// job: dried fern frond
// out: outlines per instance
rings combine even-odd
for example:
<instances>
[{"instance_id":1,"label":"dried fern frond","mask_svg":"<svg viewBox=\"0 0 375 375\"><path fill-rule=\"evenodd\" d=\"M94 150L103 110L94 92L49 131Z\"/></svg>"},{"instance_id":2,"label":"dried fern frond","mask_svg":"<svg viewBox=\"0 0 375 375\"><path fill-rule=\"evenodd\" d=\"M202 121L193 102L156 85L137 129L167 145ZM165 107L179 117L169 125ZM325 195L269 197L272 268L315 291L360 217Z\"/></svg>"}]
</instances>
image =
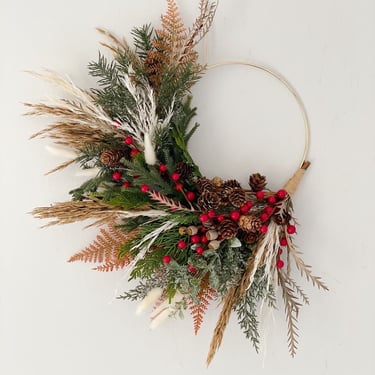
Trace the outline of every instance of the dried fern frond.
<instances>
[{"instance_id":1,"label":"dried fern frond","mask_svg":"<svg viewBox=\"0 0 375 375\"><path fill-rule=\"evenodd\" d=\"M106 29L98 27L96 30L107 38L110 44L102 42L101 45L102 45L107 48L116 56L119 52L127 50L129 46L125 38L120 38L110 31Z\"/></svg>"},{"instance_id":2,"label":"dried fern frond","mask_svg":"<svg viewBox=\"0 0 375 375\"><path fill-rule=\"evenodd\" d=\"M188 39L187 44L191 49L198 44L205 36L211 28L216 11L217 7L217 2L211 2L208 0L200 0L200 6L199 4L200 13L193 25L189 30L188 35Z\"/></svg>"},{"instance_id":3,"label":"dried fern frond","mask_svg":"<svg viewBox=\"0 0 375 375\"><path fill-rule=\"evenodd\" d=\"M121 246L132 238L132 237L123 233L115 227L114 223L110 223L107 229L101 228L100 233L92 243L84 249L71 257L67 262L74 262L78 261L96 263L103 263L92 269L100 271L107 272L124 268L126 266L130 263L132 259L130 255L126 254L120 257L120 250Z\"/></svg>"},{"instance_id":4,"label":"dried fern frond","mask_svg":"<svg viewBox=\"0 0 375 375\"><path fill-rule=\"evenodd\" d=\"M297 269L301 272L301 276L305 276L307 280L312 282L313 286L317 286L320 290L321 289L328 291L329 289L321 279L321 277L315 276L313 275L311 270L311 266L305 264L301 257L299 256L301 253L293 244L291 240L289 240L289 242L290 246L288 246L288 250L292 256L295 262Z\"/></svg>"},{"instance_id":5,"label":"dried fern frond","mask_svg":"<svg viewBox=\"0 0 375 375\"><path fill-rule=\"evenodd\" d=\"M196 303L192 300L190 300L189 305L189 309L193 319L194 326L194 330L195 334L197 334L203 322L203 319L211 301L215 299L217 295L216 291L210 287L208 274L202 279L199 292L197 296L198 303Z\"/></svg>"},{"instance_id":6,"label":"dried fern frond","mask_svg":"<svg viewBox=\"0 0 375 375\"><path fill-rule=\"evenodd\" d=\"M54 219L42 227L72 223L78 221L83 221L89 219L96 219L100 220L100 223L107 222L113 222L117 217L123 213L120 209L102 202L96 201L71 201L56 203L48 207L40 207L36 208L31 212L34 217L41 219Z\"/></svg>"},{"instance_id":7,"label":"dried fern frond","mask_svg":"<svg viewBox=\"0 0 375 375\"><path fill-rule=\"evenodd\" d=\"M192 211L192 210L184 206L179 202L177 202L170 198L156 191L150 191L149 194L151 198L151 199L155 201L161 205L169 208L170 210L175 211L179 210L180 211Z\"/></svg>"},{"instance_id":8,"label":"dried fern frond","mask_svg":"<svg viewBox=\"0 0 375 375\"><path fill-rule=\"evenodd\" d=\"M298 334L297 319L299 311L301 305L298 301L298 299L294 292L287 284L286 275L282 271L278 270L279 282L282 289L282 295L284 300L285 310L288 327L288 345L290 354L293 358L295 356L297 349L298 342L297 340Z\"/></svg>"}]
</instances>

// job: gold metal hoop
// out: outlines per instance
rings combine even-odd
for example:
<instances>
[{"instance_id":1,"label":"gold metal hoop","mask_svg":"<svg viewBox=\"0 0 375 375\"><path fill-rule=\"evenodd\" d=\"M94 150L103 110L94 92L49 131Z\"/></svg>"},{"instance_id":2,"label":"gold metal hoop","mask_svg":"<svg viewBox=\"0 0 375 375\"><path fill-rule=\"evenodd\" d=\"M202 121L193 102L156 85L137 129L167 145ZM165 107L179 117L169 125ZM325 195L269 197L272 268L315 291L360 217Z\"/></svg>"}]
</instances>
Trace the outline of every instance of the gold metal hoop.
<instances>
[{"instance_id":1,"label":"gold metal hoop","mask_svg":"<svg viewBox=\"0 0 375 375\"><path fill-rule=\"evenodd\" d=\"M226 61L228 62L219 63L211 65L206 66L206 70L210 70L221 67L231 65L237 65L248 66L265 72L269 74L275 78L284 85L292 95L296 101L301 112L304 124L305 134L305 144L302 159L299 165L299 169L306 170L310 163L307 160L308 153L310 144L310 124L307 112L304 104L300 96L297 91L291 83L281 74L272 68L259 63L240 61Z\"/></svg>"}]
</instances>

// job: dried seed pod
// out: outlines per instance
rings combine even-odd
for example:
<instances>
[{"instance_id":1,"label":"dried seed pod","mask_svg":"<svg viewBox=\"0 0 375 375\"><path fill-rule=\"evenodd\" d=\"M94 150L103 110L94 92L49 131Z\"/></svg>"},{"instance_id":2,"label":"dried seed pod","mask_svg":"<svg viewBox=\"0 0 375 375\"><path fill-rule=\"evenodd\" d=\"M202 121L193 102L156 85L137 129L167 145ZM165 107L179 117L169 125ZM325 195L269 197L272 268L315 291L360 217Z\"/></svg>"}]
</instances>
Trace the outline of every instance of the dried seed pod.
<instances>
[{"instance_id":1,"label":"dried seed pod","mask_svg":"<svg viewBox=\"0 0 375 375\"><path fill-rule=\"evenodd\" d=\"M200 209L206 211L218 208L220 206L221 200L218 194L212 191L207 191L207 190L202 192L198 199L197 203Z\"/></svg>"},{"instance_id":2,"label":"dried seed pod","mask_svg":"<svg viewBox=\"0 0 375 375\"><path fill-rule=\"evenodd\" d=\"M218 227L218 231L220 235L223 239L227 239L235 237L238 231L238 225L233 221L229 219L225 219L220 223Z\"/></svg>"},{"instance_id":3,"label":"dried seed pod","mask_svg":"<svg viewBox=\"0 0 375 375\"><path fill-rule=\"evenodd\" d=\"M211 181L214 186L218 188L222 187L223 183L223 181L221 177L215 176L217 177L214 177Z\"/></svg>"},{"instance_id":4,"label":"dried seed pod","mask_svg":"<svg viewBox=\"0 0 375 375\"><path fill-rule=\"evenodd\" d=\"M122 150L116 149L110 149L112 150L107 150L103 151L100 157L101 162L105 165L111 167L117 167L121 165L120 161L123 156L124 158L125 154Z\"/></svg>"},{"instance_id":5,"label":"dried seed pod","mask_svg":"<svg viewBox=\"0 0 375 375\"><path fill-rule=\"evenodd\" d=\"M240 207L244 205L246 201L245 192L245 191L240 188L233 188L228 197L229 203L235 207L239 208Z\"/></svg>"},{"instance_id":6,"label":"dried seed pod","mask_svg":"<svg viewBox=\"0 0 375 375\"><path fill-rule=\"evenodd\" d=\"M243 230L246 232L258 232L262 224L261 220L257 217L252 215L245 216L247 215L242 215L238 221L238 226Z\"/></svg>"},{"instance_id":7,"label":"dried seed pod","mask_svg":"<svg viewBox=\"0 0 375 375\"><path fill-rule=\"evenodd\" d=\"M210 230L206 232L206 237L209 241L216 240L218 237L218 232L215 230Z\"/></svg>"},{"instance_id":8,"label":"dried seed pod","mask_svg":"<svg viewBox=\"0 0 375 375\"><path fill-rule=\"evenodd\" d=\"M267 182L266 181L266 177L258 173L256 173L249 176L249 184L252 190L255 192L263 190L266 186Z\"/></svg>"},{"instance_id":9,"label":"dried seed pod","mask_svg":"<svg viewBox=\"0 0 375 375\"><path fill-rule=\"evenodd\" d=\"M182 235L186 234L187 230L187 228L185 227L180 227L179 230L178 229L180 235Z\"/></svg>"},{"instance_id":10,"label":"dried seed pod","mask_svg":"<svg viewBox=\"0 0 375 375\"><path fill-rule=\"evenodd\" d=\"M220 247L221 241L217 240L213 240L209 242L208 247L209 249L216 250Z\"/></svg>"},{"instance_id":11,"label":"dried seed pod","mask_svg":"<svg viewBox=\"0 0 375 375\"><path fill-rule=\"evenodd\" d=\"M194 235L198 233L198 228L195 226L189 226L186 231L187 234L191 236L192 235Z\"/></svg>"}]
</instances>

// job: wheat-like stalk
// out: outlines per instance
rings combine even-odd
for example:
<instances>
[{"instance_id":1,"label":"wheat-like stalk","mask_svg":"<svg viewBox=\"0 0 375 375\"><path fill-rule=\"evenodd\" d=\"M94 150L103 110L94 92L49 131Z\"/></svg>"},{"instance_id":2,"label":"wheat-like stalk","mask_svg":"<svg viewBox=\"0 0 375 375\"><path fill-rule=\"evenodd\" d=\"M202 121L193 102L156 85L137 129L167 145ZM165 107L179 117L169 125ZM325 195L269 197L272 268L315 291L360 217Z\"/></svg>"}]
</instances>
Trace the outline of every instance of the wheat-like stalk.
<instances>
[{"instance_id":1,"label":"wheat-like stalk","mask_svg":"<svg viewBox=\"0 0 375 375\"><path fill-rule=\"evenodd\" d=\"M181 203L174 200L156 191L150 191L149 194L152 200L156 201L159 205L165 206L172 211L195 211L192 209L190 209L182 205Z\"/></svg>"}]
</instances>

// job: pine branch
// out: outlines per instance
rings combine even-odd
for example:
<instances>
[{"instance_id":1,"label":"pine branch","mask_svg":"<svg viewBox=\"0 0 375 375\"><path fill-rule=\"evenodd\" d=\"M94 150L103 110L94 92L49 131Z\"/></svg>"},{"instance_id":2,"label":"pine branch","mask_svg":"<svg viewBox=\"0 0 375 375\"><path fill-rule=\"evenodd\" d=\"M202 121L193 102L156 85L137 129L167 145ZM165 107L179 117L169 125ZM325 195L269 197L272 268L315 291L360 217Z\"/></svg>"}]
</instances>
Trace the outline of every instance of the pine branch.
<instances>
[{"instance_id":1,"label":"pine branch","mask_svg":"<svg viewBox=\"0 0 375 375\"><path fill-rule=\"evenodd\" d=\"M154 30L150 24L148 24L141 27L134 28L131 33L133 37L133 41L134 45L136 48L137 53L142 59L146 59L148 55L148 54L152 49L153 47L152 42L154 31Z\"/></svg>"},{"instance_id":2,"label":"pine branch","mask_svg":"<svg viewBox=\"0 0 375 375\"><path fill-rule=\"evenodd\" d=\"M192 211L194 210L183 206L180 202L174 200L156 191L150 191L149 194L152 200L163 206L167 207L172 211Z\"/></svg>"},{"instance_id":3,"label":"pine branch","mask_svg":"<svg viewBox=\"0 0 375 375\"><path fill-rule=\"evenodd\" d=\"M292 289L287 286L286 278L284 273L278 269L278 279L280 284L282 288L282 293L284 301L285 306L285 310L288 327L288 345L290 354L293 358L296 353L298 343L297 339L298 335L297 319L299 311L301 305L298 301Z\"/></svg>"},{"instance_id":4,"label":"pine branch","mask_svg":"<svg viewBox=\"0 0 375 375\"><path fill-rule=\"evenodd\" d=\"M197 334L203 322L203 319L206 312L211 301L215 299L217 295L216 291L210 287L208 274L205 275L201 281L200 289L198 294L196 297L197 301L196 302L192 299L190 300L189 305L190 312L193 318L194 326L194 330L195 334Z\"/></svg>"}]
</instances>

